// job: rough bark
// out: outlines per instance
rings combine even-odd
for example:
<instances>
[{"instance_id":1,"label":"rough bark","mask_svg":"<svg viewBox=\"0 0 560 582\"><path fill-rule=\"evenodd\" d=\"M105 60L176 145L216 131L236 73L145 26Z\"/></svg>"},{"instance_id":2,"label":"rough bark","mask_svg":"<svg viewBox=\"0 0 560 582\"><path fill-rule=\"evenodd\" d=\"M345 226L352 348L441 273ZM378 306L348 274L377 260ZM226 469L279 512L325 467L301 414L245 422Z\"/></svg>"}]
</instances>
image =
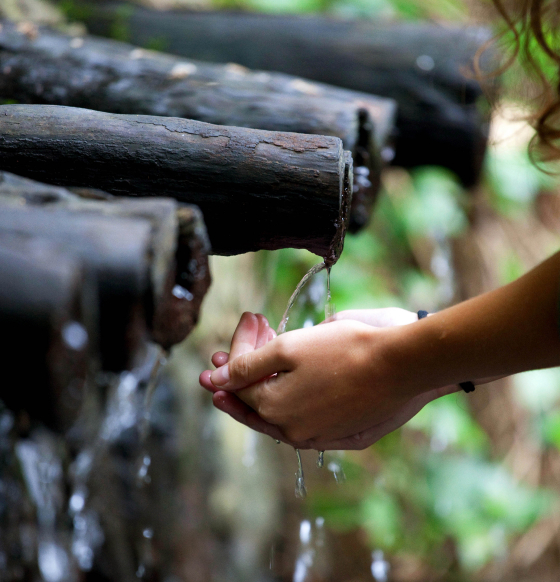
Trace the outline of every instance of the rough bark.
<instances>
[{"instance_id":1,"label":"rough bark","mask_svg":"<svg viewBox=\"0 0 560 582\"><path fill-rule=\"evenodd\" d=\"M349 162L339 138L223 127L184 119L107 114L83 109L42 105L6 105L0 107L0 169L61 186L87 186L102 189L112 194L130 196L170 196L180 201L197 204L203 212L213 252L217 254L233 254L256 250L287 247L306 248L333 263L338 256L347 221L342 220L349 197L345 189L344 178Z\"/></svg>"},{"instance_id":2,"label":"rough bark","mask_svg":"<svg viewBox=\"0 0 560 582\"><path fill-rule=\"evenodd\" d=\"M195 325L202 299L209 285L210 277L207 262L208 244L198 208L179 206L174 200L166 199L121 200L96 193L81 191L101 199L83 199L67 190L38 183L5 173L0 173L0 235L23 240L32 239L59 249L83 266L89 294L80 304L85 311L83 318L89 337L89 358L100 361L101 369L116 371L130 367L147 332L166 349L185 338ZM26 309L24 301L21 307L24 314L33 320L33 302ZM40 286L34 289L40 299L42 290Z\"/></svg>"},{"instance_id":3,"label":"rough bark","mask_svg":"<svg viewBox=\"0 0 560 582\"><path fill-rule=\"evenodd\" d=\"M371 205L378 191L382 157L390 155L396 109L395 103L391 100L310 82L283 74L254 72L237 65L218 65L193 61L145 50L123 43L93 37L75 38L41 28L31 36L5 21L0 32L0 96L24 103L42 103L75 106L115 113L156 115L188 118L211 123L268 130L336 136L343 140L344 148L353 151L355 165L364 167L355 184L355 199L352 215L353 224L356 229L367 221Z\"/></svg>"},{"instance_id":4,"label":"rough bark","mask_svg":"<svg viewBox=\"0 0 560 582\"><path fill-rule=\"evenodd\" d=\"M492 32L482 28L447 27L425 23L402 23L356 20L338 20L325 18L218 12L160 12L123 4L97 5L85 1L89 9L88 27L93 34L108 35L116 18L134 44L148 46L156 41L171 53L213 62L234 62L251 68L284 72L321 82L395 99L398 103L396 154L394 164L408 167L425 164L443 165L456 172L466 186L477 183L487 140L488 118L476 106L483 93L478 83L464 74L464 69L472 69L472 60L479 47L492 37Z\"/></svg>"}]
</instances>

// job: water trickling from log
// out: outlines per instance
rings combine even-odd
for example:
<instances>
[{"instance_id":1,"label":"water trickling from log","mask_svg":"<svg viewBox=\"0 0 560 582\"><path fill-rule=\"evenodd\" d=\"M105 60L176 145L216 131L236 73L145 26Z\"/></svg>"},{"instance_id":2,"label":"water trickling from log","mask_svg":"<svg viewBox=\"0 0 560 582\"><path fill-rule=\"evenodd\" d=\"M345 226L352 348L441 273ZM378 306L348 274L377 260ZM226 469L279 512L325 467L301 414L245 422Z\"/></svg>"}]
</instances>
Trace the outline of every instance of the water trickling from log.
<instances>
[{"instance_id":1,"label":"water trickling from log","mask_svg":"<svg viewBox=\"0 0 560 582\"><path fill-rule=\"evenodd\" d=\"M326 264L323 262L315 265L304 275L290 298L286 309L277 330L278 335L285 332L291 311L303 289L308 282L315 274L320 272L326 268Z\"/></svg>"}]
</instances>

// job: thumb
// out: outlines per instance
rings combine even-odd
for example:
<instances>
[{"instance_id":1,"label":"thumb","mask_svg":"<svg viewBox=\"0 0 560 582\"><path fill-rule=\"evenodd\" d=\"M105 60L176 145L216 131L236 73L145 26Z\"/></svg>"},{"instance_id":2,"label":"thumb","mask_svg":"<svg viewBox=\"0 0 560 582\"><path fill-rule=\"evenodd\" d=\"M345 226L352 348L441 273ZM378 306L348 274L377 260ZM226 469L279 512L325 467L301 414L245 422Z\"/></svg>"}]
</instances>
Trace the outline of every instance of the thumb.
<instances>
[{"instance_id":1,"label":"thumb","mask_svg":"<svg viewBox=\"0 0 560 582\"><path fill-rule=\"evenodd\" d=\"M292 368L286 358L282 353L280 339L275 339L255 351L238 356L213 372L210 377L211 382L222 390L230 391L245 388L276 373L288 371Z\"/></svg>"}]
</instances>

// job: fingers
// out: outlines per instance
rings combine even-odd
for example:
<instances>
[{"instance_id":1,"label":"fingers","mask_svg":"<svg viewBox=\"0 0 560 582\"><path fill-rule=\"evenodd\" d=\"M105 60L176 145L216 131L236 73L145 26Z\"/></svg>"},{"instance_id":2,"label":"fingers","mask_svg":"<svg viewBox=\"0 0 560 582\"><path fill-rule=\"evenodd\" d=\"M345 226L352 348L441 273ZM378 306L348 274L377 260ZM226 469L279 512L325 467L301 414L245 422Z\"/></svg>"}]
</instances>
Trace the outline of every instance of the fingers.
<instances>
[{"instance_id":1,"label":"fingers","mask_svg":"<svg viewBox=\"0 0 560 582\"><path fill-rule=\"evenodd\" d=\"M212 363L215 367L220 367L224 365L228 362L229 358L229 354L225 352L219 351L221 352L216 352L212 357L211 359Z\"/></svg>"},{"instance_id":2,"label":"fingers","mask_svg":"<svg viewBox=\"0 0 560 582\"><path fill-rule=\"evenodd\" d=\"M242 313L242 315L232 338L229 359L232 360L241 355L253 351L257 343L259 328L259 319L255 314L248 312Z\"/></svg>"},{"instance_id":3,"label":"fingers","mask_svg":"<svg viewBox=\"0 0 560 582\"><path fill-rule=\"evenodd\" d=\"M256 431L271 437L282 442L287 442L278 427L263 420L252 409L233 394L222 391L217 391L213 397L213 403L216 408L228 414L237 421Z\"/></svg>"},{"instance_id":4,"label":"fingers","mask_svg":"<svg viewBox=\"0 0 560 582\"><path fill-rule=\"evenodd\" d=\"M211 370L206 370L200 374L199 378L199 382L202 387L209 391L215 393L218 389L214 385L210 379L210 376L212 372Z\"/></svg>"},{"instance_id":5,"label":"fingers","mask_svg":"<svg viewBox=\"0 0 560 582\"><path fill-rule=\"evenodd\" d=\"M258 329L257 340L255 346L256 349L262 347L268 343L269 339L269 329L270 329L268 321L264 315L260 314L256 314L258 322Z\"/></svg>"},{"instance_id":6,"label":"fingers","mask_svg":"<svg viewBox=\"0 0 560 582\"><path fill-rule=\"evenodd\" d=\"M290 365L281 349L280 339L275 339L264 346L250 353L245 353L233 359L231 355L228 363L211 373L211 381L217 387L225 391L237 390L248 387L262 379L280 372L289 371Z\"/></svg>"}]
</instances>

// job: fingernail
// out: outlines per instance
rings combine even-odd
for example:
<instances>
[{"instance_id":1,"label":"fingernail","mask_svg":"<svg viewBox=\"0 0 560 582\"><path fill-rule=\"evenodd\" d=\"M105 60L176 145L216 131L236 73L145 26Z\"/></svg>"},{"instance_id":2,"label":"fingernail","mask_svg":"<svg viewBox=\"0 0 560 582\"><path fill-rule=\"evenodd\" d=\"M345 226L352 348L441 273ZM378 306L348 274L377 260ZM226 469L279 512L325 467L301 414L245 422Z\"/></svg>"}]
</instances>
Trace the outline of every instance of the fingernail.
<instances>
[{"instance_id":1,"label":"fingernail","mask_svg":"<svg viewBox=\"0 0 560 582\"><path fill-rule=\"evenodd\" d=\"M229 372L229 366L227 364L215 370L212 374L210 378L212 382L215 386L223 386L228 382L230 377Z\"/></svg>"}]
</instances>

